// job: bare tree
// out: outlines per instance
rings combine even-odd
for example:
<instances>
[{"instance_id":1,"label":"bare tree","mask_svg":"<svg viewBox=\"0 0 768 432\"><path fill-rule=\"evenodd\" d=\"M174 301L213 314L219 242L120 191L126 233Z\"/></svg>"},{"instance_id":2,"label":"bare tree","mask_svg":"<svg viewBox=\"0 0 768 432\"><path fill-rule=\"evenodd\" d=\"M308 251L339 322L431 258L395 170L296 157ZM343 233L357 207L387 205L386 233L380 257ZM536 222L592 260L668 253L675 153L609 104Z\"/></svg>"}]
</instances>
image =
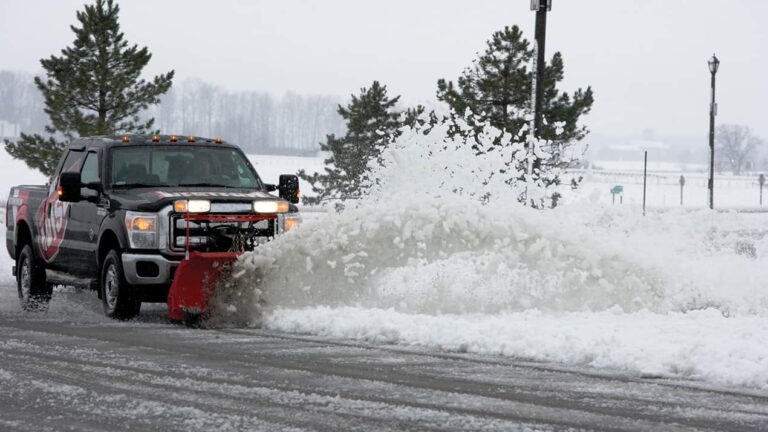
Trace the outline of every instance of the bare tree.
<instances>
[{"instance_id":1,"label":"bare tree","mask_svg":"<svg viewBox=\"0 0 768 432\"><path fill-rule=\"evenodd\" d=\"M718 126L716 134L716 162L719 170L730 170L736 175L741 174L742 170L750 166L755 166L758 160L760 151L765 144L762 139L754 135L749 127L741 125L728 124Z\"/></svg>"},{"instance_id":2,"label":"bare tree","mask_svg":"<svg viewBox=\"0 0 768 432\"><path fill-rule=\"evenodd\" d=\"M159 106L152 107L144 114L156 118L158 127L162 133L180 133L207 136L221 136L228 140L239 144L246 152L259 153L313 154L319 150L319 144L327 133L340 134L345 131L345 121L337 114L338 99L330 96L304 95L289 92L279 98L275 98L268 93L253 91L233 91L193 78L189 78L174 86L162 99ZM2 92L2 75L0 75L0 92Z\"/></svg>"}]
</instances>

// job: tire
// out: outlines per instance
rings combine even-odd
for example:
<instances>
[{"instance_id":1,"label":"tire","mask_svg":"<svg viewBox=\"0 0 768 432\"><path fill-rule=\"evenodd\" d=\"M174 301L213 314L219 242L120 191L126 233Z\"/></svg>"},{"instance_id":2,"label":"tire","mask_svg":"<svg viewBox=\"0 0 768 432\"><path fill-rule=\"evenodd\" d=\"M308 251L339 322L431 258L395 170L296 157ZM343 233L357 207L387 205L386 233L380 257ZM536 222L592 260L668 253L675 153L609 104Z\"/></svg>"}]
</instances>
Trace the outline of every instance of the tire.
<instances>
[{"instance_id":1,"label":"tire","mask_svg":"<svg viewBox=\"0 0 768 432\"><path fill-rule=\"evenodd\" d=\"M35 258L33 250L31 246L27 244L22 249L17 257L16 266L17 270L16 275L18 292L21 308L26 311L43 312L47 310L49 302L51 298L53 286L46 283L46 278L45 269L43 263Z\"/></svg>"},{"instance_id":2,"label":"tire","mask_svg":"<svg viewBox=\"0 0 768 432\"><path fill-rule=\"evenodd\" d=\"M105 258L102 265L100 281L100 290L102 303L105 315L111 318L123 320L130 319L139 314L141 302L135 299L134 288L125 280L121 257L117 251L111 250Z\"/></svg>"}]
</instances>

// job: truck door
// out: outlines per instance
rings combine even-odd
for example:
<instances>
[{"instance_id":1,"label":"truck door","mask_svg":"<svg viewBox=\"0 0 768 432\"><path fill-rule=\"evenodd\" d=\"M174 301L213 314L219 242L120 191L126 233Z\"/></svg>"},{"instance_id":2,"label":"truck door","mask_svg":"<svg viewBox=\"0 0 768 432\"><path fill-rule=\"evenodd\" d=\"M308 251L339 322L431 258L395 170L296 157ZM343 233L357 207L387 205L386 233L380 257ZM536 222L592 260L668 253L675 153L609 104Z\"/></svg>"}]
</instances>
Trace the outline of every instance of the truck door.
<instances>
[{"instance_id":1,"label":"truck door","mask_svg":"<svg viewBox=\"0 0 768 432\"><path fill-rule=\"evenodd\" d=\"M59 174L63 172L79 171L85 154L84 149L70 149L57 175L52 179L48 197L44 201L36 213L37 231L37 238L42 256L46 263L46 267L56 270L66 270L73 264L73 258L66 252L69 247L71 233L68 228L70 216L70 203L60 201L57 194Z\"/></svg>"},{"instance_id":2,"label":"truck door","mask_svg":"<svg viewBox=\"0 0 768 432\"><path fill-rule=\"evenodd\" d=\"M97 258L97 242L101 221L106 214L105 209L98 207L99 192L85 187L80 190L82 201L70 204L70 222L69 237L72 241L68 244L69 252L73 261L69 272L84 277L98 277ZM99 156L97 150L89 150L86 155L80 171L82 183L101 183Z\"/></svg>"}]
</instances>

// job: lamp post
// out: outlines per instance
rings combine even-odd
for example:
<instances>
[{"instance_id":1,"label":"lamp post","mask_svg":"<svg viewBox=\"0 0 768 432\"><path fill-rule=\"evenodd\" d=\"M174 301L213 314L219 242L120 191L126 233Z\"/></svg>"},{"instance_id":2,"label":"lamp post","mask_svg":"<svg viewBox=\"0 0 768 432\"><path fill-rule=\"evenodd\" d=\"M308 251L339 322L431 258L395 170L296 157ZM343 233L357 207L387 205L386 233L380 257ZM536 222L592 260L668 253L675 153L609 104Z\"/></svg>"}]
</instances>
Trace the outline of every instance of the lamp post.
<instances>
[{"instance_id":1,"label":"lamp post","mask_svg":"<svg viewBox=\"0 0 768 432\"><path fill-rule=\"evenodd\" d=\"M713 54L712 58L708 61L709 69L711 73L711 92L710 115L709 135L710 157L709 193L709 208L713 210L714 173L714 149L715 127L715 117L717 112L717 108L715 96L715 77L719 68L720 62L717 57Z\"/></svg>"}]
</instances>

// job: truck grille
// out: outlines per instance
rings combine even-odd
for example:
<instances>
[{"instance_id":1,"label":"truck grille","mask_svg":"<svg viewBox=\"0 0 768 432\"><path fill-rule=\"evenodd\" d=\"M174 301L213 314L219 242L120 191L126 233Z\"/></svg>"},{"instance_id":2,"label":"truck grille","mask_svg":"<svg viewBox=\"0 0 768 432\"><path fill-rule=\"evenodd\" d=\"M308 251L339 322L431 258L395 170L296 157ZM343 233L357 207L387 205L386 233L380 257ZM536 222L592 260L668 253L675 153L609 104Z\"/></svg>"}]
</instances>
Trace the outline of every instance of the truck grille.
<instances>
[{"instance_id":1,"label":"truck grille","mask_svg":"<svg viewBox=\"0 0 768 432\"><path fill-rule=\"evenodd\" d=\"M271 240L276 235L276 215L258 215L250 214L246 215L228 214L194 214L189 216L189 251L218 252L235 251L233 252L251 251L259 245ZM171 219L170 245L172 250L179 251L185 251L187 238L187 219L185 214L172 214Z\"/></svg>"}]
</instances>

